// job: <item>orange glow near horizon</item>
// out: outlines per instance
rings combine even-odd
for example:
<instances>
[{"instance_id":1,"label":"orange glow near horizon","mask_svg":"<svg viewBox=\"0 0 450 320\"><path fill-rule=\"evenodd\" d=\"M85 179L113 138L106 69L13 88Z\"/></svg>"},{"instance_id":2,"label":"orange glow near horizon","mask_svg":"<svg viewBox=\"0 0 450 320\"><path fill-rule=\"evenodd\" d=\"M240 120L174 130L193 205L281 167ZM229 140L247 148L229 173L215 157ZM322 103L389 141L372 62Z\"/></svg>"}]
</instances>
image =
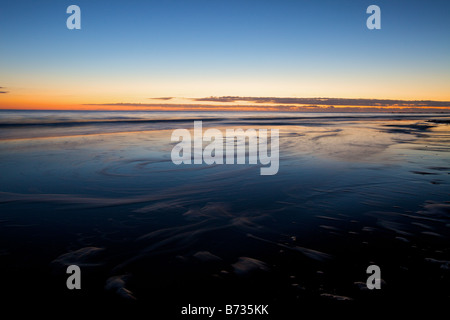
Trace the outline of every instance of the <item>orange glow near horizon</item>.
<instances>
[{"instance_id":1,"label":"orange glow near horizon","mask_svg":"<svg viewBox=\"0 0 450 320\"><path fill-rule=\"evenodd\" d=\"M229 110L240 110L239 106L244 106L242 110L264 111L271 107L276 108L276 104L266 104L260 103L252 107L256 103L245 101L237 101L233 103L195 101L192 97L199 98L213 96L219 97L228 96L255 97L291 97L313 98L322 97L356 99L370 99L450 101L450 78L446 75L433 74L426 77L427 81L421 78L396 75L386 78L379 76L372 78L368 75L336 74L316 71L307 75L296 72L285 74L231 74L215 75L182 74L172 77L167 74L152 75L129 73L114 73L107 76L99 74L95 69L85 74L72 74L68 77L58 71L51 73L44 70L33 74L16 73L1 82L0 93L0 109L40 109L63 110L181 110L200 109L202 105L208 105L207 110L215 106ZM158 100L157 97L176 97L169 100ZM358 108L364 112L364 105ZM153 106L138 106L141 104ZM339 109L344 106L334 106ZM117 105L122 103L127 105Z\"/></svg>"},{"instance_id":2,"label":"orange glow near horizon","mask_svg":"<svg viewBox=\"0 0 450 320\"><path fill-rule=\"evenodd\" d=\"M206 101L197 101L191 98L180 98L175 97L168 99L148 98L140 96L141 97L133 99L132 95L113 95L111 98L108 94L79 96L73 95L62 95L54 96L47 94L20 94L6 93L0 95L0 110L10 109L15 110L91 110L134 111L138 110L147 111L217 111L221 110L240 111L298 111L302 112L307 111L324 111L328 112L345 111L365 112L366 111L380 111L391 112L389 111L425 112L430 110L435 111L450 112L450 107L428 106L424 107L392 106L336 105L332 107L325 105L320 105L316 107L304 104L262 103L257 103L253 101L240 101L228 102ZM417 100L450 101L450 96L446 99L415 99ZM159 95L159 97L164 96L171 97L168 95Z\"/></svg>"}]
</instances>

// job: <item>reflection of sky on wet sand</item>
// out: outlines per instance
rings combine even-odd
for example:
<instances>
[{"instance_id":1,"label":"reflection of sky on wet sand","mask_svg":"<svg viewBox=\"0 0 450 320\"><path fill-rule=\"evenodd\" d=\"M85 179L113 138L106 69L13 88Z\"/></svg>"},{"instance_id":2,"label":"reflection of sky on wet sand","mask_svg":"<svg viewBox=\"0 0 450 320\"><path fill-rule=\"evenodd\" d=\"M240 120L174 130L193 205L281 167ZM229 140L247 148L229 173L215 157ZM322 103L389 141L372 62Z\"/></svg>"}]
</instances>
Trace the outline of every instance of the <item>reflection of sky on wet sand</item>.
<instances>
[{"instance_id":1,"label":"reflection of sky on wet sand","mask_svg":"<svg viewBox=\"0 0 450 320\"><path fill-rule=\"evenodd\" d=\"M64 276L63 266L77 262L85 266L94 284L93 292L107 300L111 292L125 300L146 301L156 298L151 292L159 289L160 296L180 300L191 284L225 293L230 291L237 296L254 295L291 303L297 299L325 300L345 297L364 302L365 296L357 284L365 280L365 268L373 262L384 266L389 296L404 292L408 277L422 278L424 272L437 269L435 276L419 282L416 288L408 287L411 296L426 288L433 288L436 297L441 297L450 256L448 245L450 215L448 187L450 180L450 127L446 124L429 123L427 116L408 118L313 118L289 119L284 126L279 116L265 119L217 120L204 123L204 127L271 129L280 129L280 170L276 176L259 176L259 165L174 165L170 159L170 152L175 143L169 142L173 127L192 129L193 121L173 124L169 121L133 130L133 124L122 124L123 128L101 126L102 134L97 124L54 128L23 127L5 128L0 145L1 176L0 257L6 272L35 265L44 269L51 265L50 281ZM260 279L266 286L245 287L250 279ZM30 131L42 133L39 138L26 138ZM215 290L209 287L212 280Z\"/></svg>"}]
</instances>

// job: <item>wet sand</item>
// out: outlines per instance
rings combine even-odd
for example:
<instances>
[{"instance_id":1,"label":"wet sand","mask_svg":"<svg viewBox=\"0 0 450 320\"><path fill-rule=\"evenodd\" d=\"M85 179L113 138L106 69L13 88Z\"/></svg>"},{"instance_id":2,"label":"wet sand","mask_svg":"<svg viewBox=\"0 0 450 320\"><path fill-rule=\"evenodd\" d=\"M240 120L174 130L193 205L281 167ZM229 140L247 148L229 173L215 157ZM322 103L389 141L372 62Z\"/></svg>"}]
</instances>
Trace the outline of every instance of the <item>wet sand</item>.
<instances>
[{"instance_id":1,"label":"wet sand","mask_svg":"<svg viewBox=\"0 0 450 320\"><path fill-rule=\"evenodd\" d=\"M426 307L432 304L445 305L449 303L450 237L450 129L447 117L440 115L323 114L157 113L22 113L2 113L0 140L1 183L0 192L0 270L6 276L2 285L12 303L70 304L75 301L107 312L119 307L129 310L151 307L155 314L164 309L173 318L179 316L182 305L269 304L273 315L300 315L306 306L352 307L399 302ZM174 165L170 158L172 129L181 128L192 129L194 119L204 120L203 127L273 129L280 129L280 169L276 176L259 176L259 165ZM65 286L67 265L78 264L83 270L83 289L79 292L68 291ZM371 291L366 288L366 268L372 264L381 266L383 289Z\"/></svg>"}]
</instances>

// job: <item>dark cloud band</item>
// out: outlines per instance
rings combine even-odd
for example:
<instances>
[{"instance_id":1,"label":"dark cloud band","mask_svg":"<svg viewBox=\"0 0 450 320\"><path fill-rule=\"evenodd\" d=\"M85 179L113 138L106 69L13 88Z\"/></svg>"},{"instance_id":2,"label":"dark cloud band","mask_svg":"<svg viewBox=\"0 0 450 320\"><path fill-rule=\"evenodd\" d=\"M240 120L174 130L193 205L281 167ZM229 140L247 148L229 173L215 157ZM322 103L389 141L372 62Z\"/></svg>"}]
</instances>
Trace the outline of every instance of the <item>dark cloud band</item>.
<instances>
[{"instance_id":1,"label":"dark cloud band","mask_svg":"<svg viewBox=\"0 0 450 320\"><path fill-rule=\"evenodd\" d=\"M228 96L218 97L199 98L193 99L193 101L204 102L217 102L228 103L243 102L260 103L281 104L288 105L292 104L299 105L344 106L362 106L385 107L450 107L450 101L413 100L400 100L378 99L356 99L334 98L290 98L268 97L250 97Z\"/></svg>"},{"instance_id":2,"label":"dark cloud band","mask_svg":"<svg viewBox=\"0 0 450 320\"><path fill-rule=\"evenodd\" d=\"M148 99L155 100L170 100L174 98L172 97L161 97L159 98L150 98Z\"/></svg>"}]
</instances>

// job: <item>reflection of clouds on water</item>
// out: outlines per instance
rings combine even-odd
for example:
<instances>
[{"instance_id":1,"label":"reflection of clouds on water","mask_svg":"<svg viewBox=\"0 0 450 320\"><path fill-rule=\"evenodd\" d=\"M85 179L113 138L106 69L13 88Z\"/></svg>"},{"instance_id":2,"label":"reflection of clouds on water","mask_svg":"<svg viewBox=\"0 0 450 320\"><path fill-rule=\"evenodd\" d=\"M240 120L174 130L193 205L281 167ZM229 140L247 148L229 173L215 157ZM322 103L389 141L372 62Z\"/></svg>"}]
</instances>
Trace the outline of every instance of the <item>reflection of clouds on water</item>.
<instances>
[{"instance_id":1,"label":"reflection of clouds on water","mask_svg":"<svg viewBox=\"0 0 450 320\"><path fill-rule=\"evenodd\" d=\"M221 261L222 259L208 251L201 251L197 252L192 256L199 260L203 262L214 261Z\"/></svg>"},{"instance_id":2,"label":"reflection of clouds on water","mask_svg":"<svg viewBox=\"0 0 450 320\"><path fill-rule=\"evenodd\" d=\"M423 206L423 210L419 211L418 214L425 216L429 216L433 217L433 216L441 218L445 218L450 219L450 204L449 202L443 203L439 203L431 202L433 203L428 203Z\"/></svg>"},{"instance_id":3,"label":"reflection of clouds on water","mask_svg":"<svg viewBox=\"0 0 450 320\"><path fill-rule=\"evenodd\" d=\"M320 296L327 299L339 301L352 301L353 299L349 297L343 296L327 293L322 293Z\"/></svg>"},{"instance_id":4,"label":"reflection of clouds on water","mask_svg":"<svg viewBox=\"0 0 450 320\"><path fill-rule=\"evenodd\" d=\"M330 123L328 127L317 128L313 132L307 128L298 128L298 135L294 140L290 133L286 136L281 134L280 150L284 153L288 153L295 157L299 154L309 154L321 157L336 159L346 161L376 161L387 148L394 143L392 134L380 132L375 129L352 126L352 123L335 130Z\"/></svg>"},{"instance_id":5,"label":"reflection of clouds on water","mask_svg":"<svg viewBox=\"0 0 450 320\"><path fill-rule=\"evenodd\" d=\"M125 299L129 299L134 300L136 299L131 291L125 287L126 285L126 281L128 280L129 276L130 275L121 275L119 276L114 276L107 279L105 286L105 290L112 291L114 292L121 297Z\"/></svg>"},{"instance_id":6,"label":"reflection of clouds on water","mask_svg":"<svg viewBox=\"0 0 450 320\"><path fill-rule=\"evenodd\" d=\"M129 267L130 264L134 264L140 260L155 256L179 251L199 243L202 237L208 234L212 235L221 230L233 228L236 231L243 234L248 231L262 228L258 223L266 214L257 211L239 212L233 212L228 209L226 204L220 203L208 203L200 208L187 210L183 216L194 217L194 222L182 225L177 227L163 228L141 236L137 240L140 247L145 246L129 259L114 268L114 272L118 272ZM205 250L201 254L197 253L197 257L205 258Z\"/></svg>"},{"instance_id":7,"label":"reflection of clouds on water","mask_svg":"<svg viewBox=\"0 0 450 320\"><path fill-rule=\"evenodd\" d=\"M433 202L423 204L423 210L420 210L415 213L395 212L385 212L381 211L368 213L368 215L377 219L378 226L395 233L401 237L397 239L407 242L412 238L417 238L420 234L425 235L446 238L448 238L448 233L446 224L450 222L450 204L446 203L437 203Z\"/></svg>"},{"instance_id":8,"label":"reflection of clouds on water","mask_svg":"<svg viewBox=\"0 0 450 320\"><path fill-rule=\"evenodd\" d=\"M301 253L307 257L311 259L316 260L322 262L324 262L333 258L332 256L326 253L316 250L308 248L297 246L291 246L280 243L278 243L255 236L251 234L246 235L250 238L262 241L263 242L269 243L292 251L296 251Z\"/></svg>"},{"instance_id":9,"label":"reflection of clouds on water","mask_svg":"<svg viewBox=\"0 0 450 320\"><path fill-rule=\"evenodd\" d=\"M446 270L450 270L450 261L439 260L431 258L426 258L425 261L433 264L437 264L441 269Z\"/></svg>"},{"instance_id":10,"label":"reflection of clouds on water","mask_svg":"<svg viewBox=\"0 0 450 320\"><path fill-rule=\"evenodd\" d=\"M269 269L266 263L256 259L247 257L239 257L238 261L232 265L233 268L235 273L239 275L245 275L249 273L257 270L268 271Z\"/></svg>"},{"instance_id":11,"label":"reflection of clouds on water","mask_svg":"<svg viewBox=\"0 0 450 320\"><path fill-rule=\"evenodd\" d=\"M66 267L70 265L76 265L80 267L93 267L100 266L102 263L99 258L99 254L104 251L104 248L92 247L86 247L80 249L63 254L55 259L52 263L53 264L58 267Z\"/></svg>"}]
</instances>

